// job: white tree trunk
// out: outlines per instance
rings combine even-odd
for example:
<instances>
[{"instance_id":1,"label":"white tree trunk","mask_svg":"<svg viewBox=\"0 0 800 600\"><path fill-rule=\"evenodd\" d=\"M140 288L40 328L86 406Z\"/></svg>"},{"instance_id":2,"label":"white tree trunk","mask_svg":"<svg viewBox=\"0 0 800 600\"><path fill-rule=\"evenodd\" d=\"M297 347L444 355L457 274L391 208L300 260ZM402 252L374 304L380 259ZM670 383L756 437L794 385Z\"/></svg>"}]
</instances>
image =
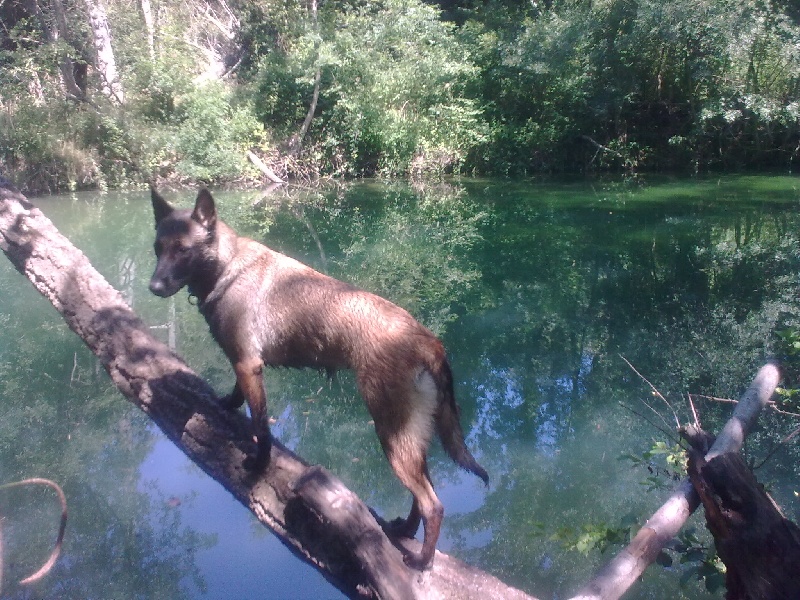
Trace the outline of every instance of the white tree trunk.
<instances>
[{"instance_id":1,"label":"white tree trunk","mask_svg":"<svg viewBox=\"0 0 800 600\"><path fill-rule=\"evenodd\" d=\"M112 38L106 11L99 0L86 0L86 4L90 26L92 30L96 59L96 67L101 79L101 88L104 95L115 100L120 104L124 104L124 90L118 74L112 44Z\"/></svg>"},{"instance_id":2,"label":"white tree trunk","mask_svg":"<svg viewBox=\"0 0 800 600\"><path fill-rule=\"evenodd\" d=\"M155 26L153 17L152 8L150 0L141 0L141 7L146 28L148 44L149 54L151 62L155 62Z\"/></svg>"}]
</instances>

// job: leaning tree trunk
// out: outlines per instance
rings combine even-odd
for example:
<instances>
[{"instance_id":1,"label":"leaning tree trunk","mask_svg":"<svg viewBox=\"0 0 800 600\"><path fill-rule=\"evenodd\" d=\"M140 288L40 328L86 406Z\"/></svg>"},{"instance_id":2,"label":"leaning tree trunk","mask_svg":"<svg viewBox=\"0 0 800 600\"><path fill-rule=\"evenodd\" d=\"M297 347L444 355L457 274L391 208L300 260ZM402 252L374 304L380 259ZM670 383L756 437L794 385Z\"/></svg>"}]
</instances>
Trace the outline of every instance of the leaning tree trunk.
<instances>
[{"instance_id":1,"label":"leaning tree trunk","mask_svg":"<svg viewBox=\"0 0 800 600\"><path fill-rule=\"evenodd\" d=\"M113 287L92 267L87 258L56 230L51 222L10 185L0 179L0 247L16 268L49 300L71 328L98 357L121 392L152 419L172 442L268 526L295 554L317 568L335 586L350 597L398 599L428 598L530 600L531 596L507 586L490 575L437 551L432 570L421 573L404 566L400 549L389 541L372 511L337 479L320 467L312 467L275 441L269 468L257 477L241 467L243 460L254 444L245 415L220 409L213 389L164 344L154 338ZM401 545L419 551L419 543L409 539Z\"/></svg>"},{"instance_id":2,"label":"leaning tree trunk","mask_svg":"<svg viewBox=\"0 0 800 600\"><path fill-rule=\"evenodd\" d=\"M315 55L317 63L315 71L312 98L305 118L298 133L291 137L288 146L289 154L295 156L300 152L304 139L307 134L315 114L319 98L321 79L321 71L319 51L320 44L318 40L315 44ZM318 11L317 0L311 0L310 8L317 39L319 39Z\"/></svg>"}]
</instances>

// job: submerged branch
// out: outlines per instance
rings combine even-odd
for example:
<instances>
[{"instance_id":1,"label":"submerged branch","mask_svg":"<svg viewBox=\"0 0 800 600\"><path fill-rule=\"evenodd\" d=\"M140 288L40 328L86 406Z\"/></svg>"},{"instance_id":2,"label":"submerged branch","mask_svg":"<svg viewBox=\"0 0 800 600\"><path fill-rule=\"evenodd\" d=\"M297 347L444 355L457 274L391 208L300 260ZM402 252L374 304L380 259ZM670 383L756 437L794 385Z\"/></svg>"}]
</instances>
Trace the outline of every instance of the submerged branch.
<instances>
[{"instance_id":1,"label":"submerged branch","mask_svg":"<svg viewBox=\"0 0 800 600\"><path fill-rule=\"evenodd\" d=\"M680 427L680 421L676 412L669 402L652 383L641 374L625 357L620 355L620 357L634 372L638 376L651 388L653 394L662 400L671 411L675 420L676 427ZM646 402L642 401L646 406L663 420L666 425L668 425L666 421L661 414L648 404Z\"/></svg>"}]
</instances>

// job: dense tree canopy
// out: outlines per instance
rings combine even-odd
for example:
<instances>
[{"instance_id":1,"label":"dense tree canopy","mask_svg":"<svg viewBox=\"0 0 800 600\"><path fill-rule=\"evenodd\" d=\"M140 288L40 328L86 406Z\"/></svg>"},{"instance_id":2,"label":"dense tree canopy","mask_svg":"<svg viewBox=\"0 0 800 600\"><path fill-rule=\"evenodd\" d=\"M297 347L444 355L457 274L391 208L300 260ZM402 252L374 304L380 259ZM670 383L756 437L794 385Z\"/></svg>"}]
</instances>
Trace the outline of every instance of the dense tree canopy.
<instances>
[{"instance_id":1,"label":"dense tree canopy","mask_svg":"<svg viewBox=\"0 0 800 600\"><path fill-rule=\"evenodd\" d=\"M149 0L8 0L0 5L0 104L0 168L31 190L127 185L154 177L227 184L259 176L246 159L246 150L254 151L283 176L348 175L415 175L452 172L500 174L602 170L691 170L792 167L800 142L800 17L792 3L762 0L630 0L517 2L497 0L427 3L417 0L352 1L204 0L153 3Z\"/></svg>"}]
</instances>

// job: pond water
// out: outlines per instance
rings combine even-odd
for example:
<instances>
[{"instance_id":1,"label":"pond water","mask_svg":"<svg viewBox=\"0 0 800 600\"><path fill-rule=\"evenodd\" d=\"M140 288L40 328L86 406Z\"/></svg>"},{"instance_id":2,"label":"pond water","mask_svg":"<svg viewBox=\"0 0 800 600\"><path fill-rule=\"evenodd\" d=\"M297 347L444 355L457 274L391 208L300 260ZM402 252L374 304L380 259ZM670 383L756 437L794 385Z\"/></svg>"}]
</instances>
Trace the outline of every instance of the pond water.
<instances>
[{"instance_id":1,"label":"pond water","mask_svg":"<svg viewBox=\"0 0 800 600\"><path fill-rule=\"evenodd\" d=\"M217 193L221 216L240 231L332 275L378 293L408 309L443 340L451 358L468 446L490 473L491 487L455 467L435 443L430 470L446 512L439 547L541 598L568 598L666 498L678 472L659 453L644 454L674 431L674 410L682 424L690 421L689 393L705 427L714 432L731 406L705 397L737 398L773 349L775 330L800 320L800 178L777 176L737 177L708 180L538 183L467 179L427 186L366 182L319 191ZM30 592L13 583L37 568L53 540L58 512L51 494L35 490L0 491L5 595L11 598L319 599L343 597L314 570L294 556L218 485L192 464L116 391L92 355L9 262L0 259L0 483L36 476L59 481L68 496L70 516L63 555L54 571ZM66 195L33 200L162 337L222 393L233 384L231 370L184 291L167 300L151 296L153 220L147 192ZM307 460L326 466L387 519L407 513L411 498L392 475L348 373L331 383L313 371L278 369L265 374L275 435ZM798 519L796 446L774 444L795 425L787 416L766 416L747 450L755 464L772 455L757 472L791 519ZM696 576L701 554L671 553L672 564L652 567L630 594L636 598L722 598L722 591L710 593ZM698 548L710 543L699 515L693 516ZM195 197L190 192L164 194L170 201L189 206ZM645 377L670 404L654 395Z\"/></svg>"}]
</instances>

